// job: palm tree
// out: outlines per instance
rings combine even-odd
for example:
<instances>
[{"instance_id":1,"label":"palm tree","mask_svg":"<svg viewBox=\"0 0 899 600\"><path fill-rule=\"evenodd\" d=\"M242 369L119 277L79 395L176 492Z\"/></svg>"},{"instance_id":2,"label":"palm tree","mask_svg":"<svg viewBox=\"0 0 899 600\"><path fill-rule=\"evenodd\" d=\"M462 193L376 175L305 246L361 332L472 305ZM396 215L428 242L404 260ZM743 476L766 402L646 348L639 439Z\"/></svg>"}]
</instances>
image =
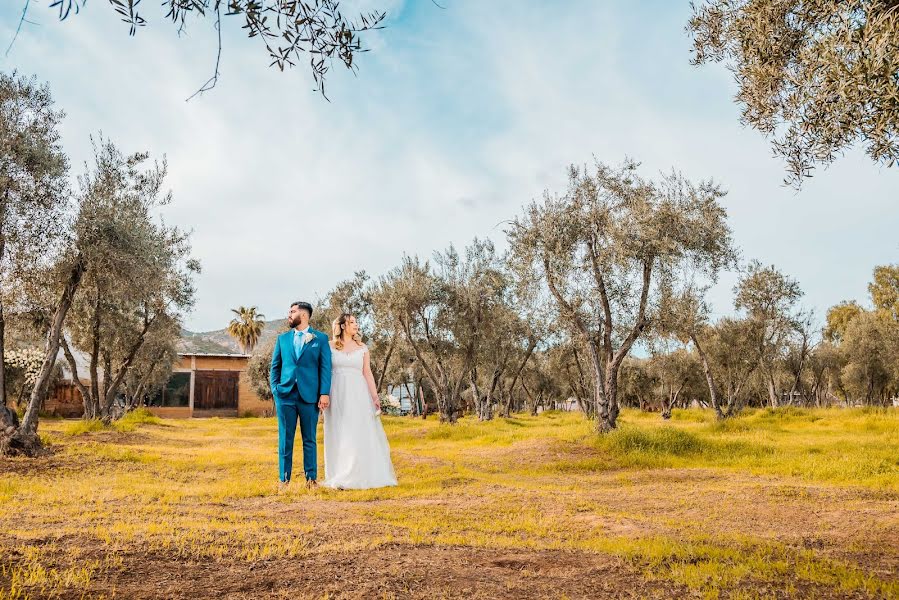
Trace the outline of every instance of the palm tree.
<instances>
[{"instance_id":1,"label":"palm tree","mask_svg":"<svg viewBox=\"0 0 899 600\"><path fill-rule=\"evenodd\" d=\"M227 330L228 334L235 339L240 347L242 352L246 354L251 353L258 342L262 332L265 326L264 315L257 312L257 306L247 307L241 306L236 309L231 309L236 316L228 325Z\"/></svg>"}]
</instances>

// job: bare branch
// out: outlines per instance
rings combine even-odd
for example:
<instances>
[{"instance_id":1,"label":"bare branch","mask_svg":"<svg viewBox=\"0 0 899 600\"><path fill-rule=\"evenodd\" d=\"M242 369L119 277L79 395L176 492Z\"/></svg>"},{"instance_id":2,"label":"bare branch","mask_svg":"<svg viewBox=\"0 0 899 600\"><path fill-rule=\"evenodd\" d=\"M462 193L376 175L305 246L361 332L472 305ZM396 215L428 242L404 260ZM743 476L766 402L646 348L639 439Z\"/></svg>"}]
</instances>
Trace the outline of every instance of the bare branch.
<instances>
[{"instance_id":1,"label":"bare branch","mask_svg":"<svg viewBox=\"0 0 899 600\"><path fill-rule=\"evenodd\" d=\"M214 72L213 76L199 89L184 101L189 101L196 96L214 88L218 80L220 74L219 70L222 52L221 14L218 2L216 5L216 18L215 27L217 31L217 54Z\"/></svg>"},{"instance_id":2,"label":"bare branch","mask_svg":"<svg viewBox=\"0 0 899 600\"><path fill-rule=\"evenodd\" d=\"M22 28L23 24L27 22L26 17L30 2L30 0L25 0L21 16L14 35L12 40L6 50L5 55L8 56Z\"/></svg>"}]
</instances>

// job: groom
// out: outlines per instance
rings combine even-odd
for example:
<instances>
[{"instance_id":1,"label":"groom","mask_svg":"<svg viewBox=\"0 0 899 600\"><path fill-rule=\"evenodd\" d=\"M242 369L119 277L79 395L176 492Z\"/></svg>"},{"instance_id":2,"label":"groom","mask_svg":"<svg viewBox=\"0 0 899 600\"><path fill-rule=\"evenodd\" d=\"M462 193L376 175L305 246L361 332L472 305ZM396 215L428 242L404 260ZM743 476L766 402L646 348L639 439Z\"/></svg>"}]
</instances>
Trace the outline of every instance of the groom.
<instances>
[{"instance_id":1,"label":"groom","mask_svg":"<svg viewBox=\"0 0 899 600\"><path fill-rule=\"evenodd\" d=\"M317 487L317 443L316 438L319 410L328 407L331 381L331 351L326 334L308 327L313 310L311 304L304 302L294 302L289 309L288 324L291 329L278 337L275 345L271 362L270 383L275 402L279 431L279 491L284 491L291 480L293 460L293 450L297 424L299 420L303 450L303 466L307 488Z\"/></svg>"}]
</instances>

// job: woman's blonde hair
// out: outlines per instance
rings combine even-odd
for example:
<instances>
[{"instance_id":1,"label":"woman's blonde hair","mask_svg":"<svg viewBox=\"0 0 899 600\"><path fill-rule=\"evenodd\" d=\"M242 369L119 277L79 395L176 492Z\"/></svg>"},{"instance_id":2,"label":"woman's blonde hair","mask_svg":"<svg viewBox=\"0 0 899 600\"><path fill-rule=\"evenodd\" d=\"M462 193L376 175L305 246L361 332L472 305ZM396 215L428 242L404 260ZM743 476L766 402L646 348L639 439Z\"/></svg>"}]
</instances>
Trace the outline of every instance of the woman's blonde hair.
<instances>
[{"instance_id":1,"label":"woman's blonde hair","mask_svg":"<svg viewBox=\"0 0 899 600\"><path fill-rule=\"evenodd\" d=\"M344 347L343 333L348 319L355 316L350 313L342 313L339 317L332 322L332 336L336 349L342 351ZM351 337L357 344L362 345L362 339L358 332Z\"/></svg>"}]
</instances>

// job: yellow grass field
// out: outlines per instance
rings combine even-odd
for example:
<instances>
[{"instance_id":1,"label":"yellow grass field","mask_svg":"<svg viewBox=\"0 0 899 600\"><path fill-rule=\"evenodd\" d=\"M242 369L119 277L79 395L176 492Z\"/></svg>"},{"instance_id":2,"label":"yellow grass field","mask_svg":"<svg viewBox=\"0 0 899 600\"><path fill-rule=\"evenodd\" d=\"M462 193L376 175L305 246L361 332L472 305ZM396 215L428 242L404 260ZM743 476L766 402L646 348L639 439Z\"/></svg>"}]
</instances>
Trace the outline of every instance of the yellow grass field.
<instances>
[{"instance_id":1,"label":"yellow grass field","mask_svg":"<svg viewBox=\"0 0 899 600\"><path fill-rule=\"evenodd\" d=\"M0 599L21 598L599 598L603 597L652 598L899 598L899 410L753 410L720 425L709 412L677 411L667 424L655 414L624 411L618 432L599 438L580 414L550 413L482 423L467 419L452 427L412 418L384 417L401 486L373 491L294 490L276 495L276 422L272 419L161 420L139 413L110 428L79 421L44 421L40 430L55 452L41 459L5 459L0 467Z\"/></svg>"}]
</instances>

